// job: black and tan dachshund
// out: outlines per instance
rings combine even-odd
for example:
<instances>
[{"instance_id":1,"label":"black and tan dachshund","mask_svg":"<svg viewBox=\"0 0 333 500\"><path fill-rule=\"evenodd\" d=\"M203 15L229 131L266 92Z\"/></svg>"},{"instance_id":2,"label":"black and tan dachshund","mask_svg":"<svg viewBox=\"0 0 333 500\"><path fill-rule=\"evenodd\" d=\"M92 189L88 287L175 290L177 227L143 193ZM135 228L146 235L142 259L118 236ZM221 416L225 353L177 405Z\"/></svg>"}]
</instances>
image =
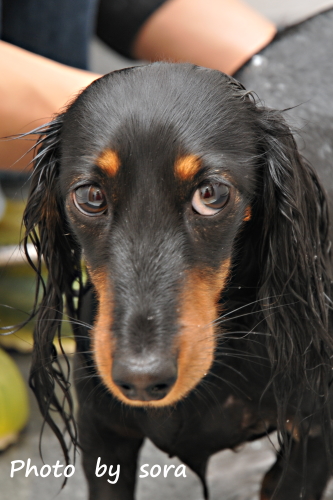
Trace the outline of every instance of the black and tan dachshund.
<instances>
[{"instance_id":1,"label":"black and tan dachshund","mask_svg":"<svg viewBox=\"0 0 333 500\"><path fill-rule=\"evenodd\" d=\"M162 450L179 458L201 478L208 499L205 472L210 455L277 430L281 447L276 463L262 481L261 500L320 500L331 471L332 453L330 391L333 349L332 328L330 321L332 268L327 199L314 169L301 157L292 134L280 112L266 108L237 81L217 71L184 64L158 63L110 73L86 88L65 111L42 130L35 159L31 191L24 217L28 237L35 244L40 258L36 267L39 277L43 260L48 270L48 282L37 281L44 294L38 308L31 382L43 415L56 434L69 461L67 441L53 419L53 409L59 412L72 441L81 447L91 500L133 500L137 457L144 438L148 437ZM67 376L60 367L53 341L60 332L65 302L77 338L76 387L80 407L75 424ZM103 464L121 466L119 480L113 485L94 474L98 456Z\"/></svg>"}]
</instances>

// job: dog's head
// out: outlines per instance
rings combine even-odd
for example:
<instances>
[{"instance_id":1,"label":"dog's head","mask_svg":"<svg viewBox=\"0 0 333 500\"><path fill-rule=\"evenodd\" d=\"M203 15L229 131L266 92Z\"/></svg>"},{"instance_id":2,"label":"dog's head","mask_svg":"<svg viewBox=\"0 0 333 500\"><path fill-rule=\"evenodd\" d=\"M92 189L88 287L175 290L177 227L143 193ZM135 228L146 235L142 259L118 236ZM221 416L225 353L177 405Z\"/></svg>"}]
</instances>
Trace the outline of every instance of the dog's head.
<instances>
[{"instance_id":1,"label":"dog's head","mask_svg":"<svg viewBox=\"0 0 333 500\"><path fill-rule=\"evenodd\" d=\"M255 166L258 161L257 140L250 121L246 117L246 106L238 107L237 85L219 73L179 66L158 65L109 75L97 82L75 102L65 115L61 133L60 167L58 185L66 220L84 255L91 281L97 294L98 310L91 335L96 365L105 385L120 399L128 404L160 406L176 402L191 390L208 372L214 358L215 336L214 320L219 316L218 303L221 292L228 282L233 254L234 241L249 214L255 188ZM237 113L238 120L230 120Z\"/></svg>"},{"instance_id":2,"label":"dog's head","mask_svg":"<svg viewBox=\"0 0 333 500\"><path fill-rule=\"evenodd\" d=\"M269 353L273 371L290 375L295 380L304 375L305 362L296 358L311 353L313 367L318 360L327 329L327 310L324 297L328 264L327 218L324 195L312 170L301 158L289 129L279 113L257 105L253 96L234 80L220 72L192 66L160 63L108 74L91 85L44 132L36 158L31 193L25 215L26 226L45 261L49 274L36 333L34 385L38 385L41 373L53 369L44 360L52 355L51 344L61 317L63 293L72 307L73 283L80 275L81 256L87 267L89 278L95 290L98 305L91 336L96 368L105 385L120 400L130 405L161 406L176 403L194 388L211 368L216 347L221 296L232 284L236 272L239 285L246 284L255 293L263 327L267 333ZM54 321L43 322L46 316Z\"/></svg>"}]
</instances>

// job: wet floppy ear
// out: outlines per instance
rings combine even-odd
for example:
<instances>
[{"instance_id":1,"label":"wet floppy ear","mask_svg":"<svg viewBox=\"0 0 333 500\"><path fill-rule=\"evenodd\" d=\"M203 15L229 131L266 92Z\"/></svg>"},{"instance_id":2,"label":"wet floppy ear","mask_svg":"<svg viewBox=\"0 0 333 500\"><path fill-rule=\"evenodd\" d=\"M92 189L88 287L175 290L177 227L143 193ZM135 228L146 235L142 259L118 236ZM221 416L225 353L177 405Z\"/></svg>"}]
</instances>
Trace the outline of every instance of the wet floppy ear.
<instances>
[{"instance_id":1,"label":"wet floppy ear","mask_svg":"<svg viewBox=\"0 0 333 500\"><path fill-rule=\"evenodd\" d=\"M260 188L262 193L259 210L259 218L261 226L260 256L261 262L261 273L259 295L264 322L268 331L268 350L271 363L275 394L279 402L278 408L282 411L293 390L311 389L316 394L327 395L331 373L331 357L333 353L333 343L328 331L328 320L329 306L327 298L330 294L330 243L328 235L328 213L326 196L314 171L299 153L294 139L286 123L279 113L265 109L258 109L260 135L262 184Z\"/></svg>"},{"instance_id":2,"label":"wet floppy ear","mask_svg":"<svg viewBox=\"0 0 333 500\"><path fill-rule=\"evenodd\" d=\"M31 180L31 185L23 220L26 230L26 239L31 239L36 248L39 263L43 257L48 273L48 278L59 295L68 292L76 273L73 267L73 254L77 248L66 227L66 220L64 212L64 204L60 196L58 180L61 160L60 155L60 138L64 115L58 115L51 123L40 129L42 133L38 139Z\"/></svg>"},{"instance_id":3,"label":"wet floppy ear","mask_svg":"<svg viewBox=\"0 0 333 500\"><path fill-rule=\"evenodd\" d=\"M38 315L34 335L34 342L30 383L38 401L42 414L57 436L62 447L67 463L69 459L66 445L62 433L54 422L50 414L51 409L60 412L72 440L75 440L75 427L72 412L72 404L69 394L68 374L64 374L57 360L57 353L53 343L56 334L60 335L65 295L70 310L70 314L74 314L72 285L75 279L80 279L80 252L67 231L63 205L59 195L58 179L61 160L60 155L60 138L64 115L59 115L48 125L34 132L41 134L37 143L29 196L23 219L26 230L24 245L28 259L37 274L37 282L34 313ZM64 401L70 406L66 414L62 405L55 394L55 385L60 387L64 394ZM32 242L37 252L37 264L33 263L29 256L27 242ZM45 266L48 274L46 283L42 277L42 262Z\"/></svg>"}]
</instances>

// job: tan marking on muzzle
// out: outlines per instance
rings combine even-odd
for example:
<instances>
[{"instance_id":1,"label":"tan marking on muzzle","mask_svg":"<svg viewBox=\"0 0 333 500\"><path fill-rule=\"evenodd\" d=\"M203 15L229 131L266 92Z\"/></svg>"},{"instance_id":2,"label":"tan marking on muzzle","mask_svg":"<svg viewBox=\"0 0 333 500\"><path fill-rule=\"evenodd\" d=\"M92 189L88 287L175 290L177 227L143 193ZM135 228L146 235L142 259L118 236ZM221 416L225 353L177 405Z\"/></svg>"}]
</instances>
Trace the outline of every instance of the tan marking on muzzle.
<instances>
[{"instance_id":1,"label":"tan marking on muzzle","mask_svg":"<svg viewBox=\"0 0 333 500\"><path fill-rule=\"evenodd\" d=\"M92 345L95 363L99 374L106 386L109 387L112 380L111 376L112 370L112 354L114 350L115 342L112 336L112 326L113 320L112 316L113 306L113 296L110 284L107 281L107 273L103 270L93 271L88 267L90 278L97 294L98 302L98 308L95 322L92 331Z\"/></svg>"},{"instance_id":2,"label":"tan marking on muzzle","mask_svg":"<svg viewBox=\"0 0 333 500\"><path fill-rule=\"evenodd\" d=\"M116 344L115 338L112 335L112 326L113 320L112 316L113 306L113 296L111 283L108 283L107 274L102 271L90 271L90 276L98 297L98 309L96 318L92 332L92 343L94 358L98 373L106 387L109 389L111 393L121 401L130 404L137 403L129 400L125 397L119 388L114 382L112 376L113 354L115 352ZM144 402L138 402L140 406L144 406Z\"/></svg>"},{"instance_id":3,"label":"tan marking on muzzle","mask_svg":"<svg viewBox=\"0 0 333 500\"><path fill-rule=\"evenodd\" d=\"M118 154L113 150L109 148L107 148L103 150L103 151L99 156L96 161L96 165L103 170L109 175L113 177L116 175L119 169L120 165L120 160Z\"/></svg>"},{"instance_id":4,"label":"tan marking on muzzle","mask_svg":"<svg viewBox=\"0 0 333 500\"><path fill-rule=\"evenodd\" d=\"M92 334L93 342L94 357L99 375L111 393L121 401L131 406L160 407L171 405L176 403L184 397L196 386L209 370L213 362L216 340L214 320L218 318L219 312L218 300L222 290L226 284L230 267L230 258L224 262L214 278L210 275L206 277L202 271L194 271L189 273L185 281L180 306L181 312L179 318L180 330L174 348L178 355L178 376L175 384L170 391L163 399L150 401L128 400L112 379L112 370L113 352L115 352L115 340L112 336L112 317L113 303L111 285L106 283L106 274L102 272L89 272L98 296L98 311Z\"/></svg>"},{"instance_id":5,"label":"tan marking on muzzle","mask_svg":"<svg viewBox=\"0 0 333 500\"><path fill-rule=\"evenodd\" d=\"M184 181L185 180L191 180L197 174L201 167L201 161L197 156L193 155L189 155L187 156L183 156L177 159L174 166L175 176Z\"/></svg>"},{"instance_id":6,"label":"tan marking on muzzle","mask_svg":"<svg viewBox=\"0 0 333 500\"><path fill-rule=\"evenodd\" d=\"M184 293L180 322L181 328L178 340L178 379L172 391L172 396L176 401L181 399L192 390L209 371L213 362L216 343L216 326L214 322L220 315L220 311L218 302L221 292L226 285L230 267L230 259L227 258L213 278L210 274L205 276L203 271L193 271L189 274Z\"/></svg>"}]
</instances>

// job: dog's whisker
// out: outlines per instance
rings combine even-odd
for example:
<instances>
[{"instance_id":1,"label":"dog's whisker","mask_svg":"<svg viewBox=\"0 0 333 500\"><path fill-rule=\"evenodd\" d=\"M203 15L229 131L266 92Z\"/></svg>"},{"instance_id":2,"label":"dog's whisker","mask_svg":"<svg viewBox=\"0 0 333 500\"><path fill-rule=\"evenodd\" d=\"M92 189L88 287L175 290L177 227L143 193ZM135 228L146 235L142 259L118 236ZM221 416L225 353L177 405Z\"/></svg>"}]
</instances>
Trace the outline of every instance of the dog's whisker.
<instances>
[{"instance_id":1,"label":"dog's whisker","mask_svg":"<svg viewBox=\"0 0 333 500\"><path fill-rule=\"evenodd\" d=\"M250 312L235 316L231 316L231 317L224 321L224 318L228 315L223 315L219 318L213 321L215 322L219 324L219 325L225 322L227 322L231 320L233 321L237 319L243 318L249 316L258 314L258 311L250 311ZM281 308L295 304L297 303L295 302L291 302L293 303L284 304L280 304L273 306L271 305L266 307L266 310L278 309ZM227 314L231 314L236 311L229 311L231 312Z\"/></svg>"},{"instance_id":2,"label":"dog's whisker","mask_svg":"<svg viewBox=\"0 0 333 500\"><path fill-rule=\"evenodd\" d=\"M219 346L216 350L216 355L224 355L229 356L235 354L240 355L244 355L244 357L263 359L261 360L267 360L267 358L258 354L255 354L251 351L245 351L233 346L234 347L223 346L220 348Z\"/></svg>"},{"instance_id":3,"label":"dog's whisker","mask_svg":"<svg viewBox=\"0 0 333 500\"><path fill-rule=\"evenodd\" d=\"M213 372L209 372L209 375L224 383L224 384L228 386L232 389L237 393L241 393L247 400L250 400L251 399L249 395L244 392L241 388L232 382Z\"/></svg>"},{"instance_id":4,"label":"dog's whisker","mask_svg":"<svg viewBox=\"0 0 333 500\"><path fill-rule=\"evenodd\" d=\"M242 380L248 381L248 378L233 366L232 366L229 364L222 362L224 361L220 359L215 361L215 362L221 366L223 366L229 369L238 375L242 378L244 379ZM230 357L232 357L231 355ZM226 355L227 357L227 354Z\"/></svg>"},{"instance_id":5,"label":"dog's whisker","mask_svg":"<svg viewBox=\"0 0 333 500\"><path fill-rule=\"evenodd\" d=\"M262 299L257 299L251 302L249 302L235 309L230 310L229 312L222 315L221 318L222 318L226 317L246 307L257 304L264 301L267 301L273 298L275 298L278 296L269 296L271 297L260 298ZM234 317L231 319L235 319L238 317L234 318ZM218 319L214 321L216 321L220 319L219 317Z\"/></svg>"}]
</instances>

